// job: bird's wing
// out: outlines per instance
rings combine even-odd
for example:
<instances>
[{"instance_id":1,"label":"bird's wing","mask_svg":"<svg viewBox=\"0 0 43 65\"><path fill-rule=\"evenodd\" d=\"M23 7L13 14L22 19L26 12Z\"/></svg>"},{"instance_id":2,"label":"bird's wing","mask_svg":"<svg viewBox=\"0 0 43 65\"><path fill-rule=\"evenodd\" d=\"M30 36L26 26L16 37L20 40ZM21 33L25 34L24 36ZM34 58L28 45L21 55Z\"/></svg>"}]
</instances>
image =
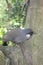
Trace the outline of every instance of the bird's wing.
<instances>
[{"instance_id":1,"label":"bird's wing","mask_svg":"<svg viewBox=\"0 0 43 65\"><path fill-rule=\"evenodd\" d=\"M21 43L25 41L26 39L26 37L24 36L19 36L15 39L15 43Z\"/></svg>"}]
</instances>

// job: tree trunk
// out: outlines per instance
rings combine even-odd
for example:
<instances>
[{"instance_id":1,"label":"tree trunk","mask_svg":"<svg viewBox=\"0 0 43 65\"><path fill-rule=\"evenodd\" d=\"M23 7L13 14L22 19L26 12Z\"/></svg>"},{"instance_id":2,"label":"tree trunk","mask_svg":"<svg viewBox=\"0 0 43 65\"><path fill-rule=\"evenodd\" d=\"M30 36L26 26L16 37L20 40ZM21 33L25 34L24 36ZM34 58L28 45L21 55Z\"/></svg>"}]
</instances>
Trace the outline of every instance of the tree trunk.
<instances>
[{"instance_id":1,"label":"tree trunk","mask_svg":"<svg viewBox=\"0 0 43 65\"><path fill-rule=\"evenodd\" d=\"M32 59L33 65L43 65L43 0L30 0L30 7L28 8L26 21L25 26L27 28L29 28L34 29L32 30L36 32L35 36L34 34L33 37L29 40L31 41L29 41L25 44L30 44L31 45L32 55Z\"/></svg>"}]
</instances>

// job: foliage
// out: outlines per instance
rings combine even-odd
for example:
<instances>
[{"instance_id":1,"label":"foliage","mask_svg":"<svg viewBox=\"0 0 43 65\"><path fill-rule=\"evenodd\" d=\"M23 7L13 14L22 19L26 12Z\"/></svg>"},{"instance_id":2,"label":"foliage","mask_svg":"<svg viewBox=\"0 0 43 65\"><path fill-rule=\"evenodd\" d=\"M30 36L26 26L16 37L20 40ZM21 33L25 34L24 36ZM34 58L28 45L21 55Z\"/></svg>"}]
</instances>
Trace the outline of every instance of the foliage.
<instances>
[{"instance_id":1,"label":"foliage","mask_svg":"<svg viewBox=\"0 0 43 65\"><path fill-rule=\"evenodd\" d=\"M24 25L25 21L24 23L25 15L25 11L23 11L23 4L24 0L18 0L20 1L16 0L10 0L10 2L12 6L11 10L9 12L8 10L6 2L6 0L4 0L4 3L3 0L0 0L0 44L2 44L2 40L3 36L7 31L7 30L19 27L24 27Z\"/></svg>"}]
</instances>

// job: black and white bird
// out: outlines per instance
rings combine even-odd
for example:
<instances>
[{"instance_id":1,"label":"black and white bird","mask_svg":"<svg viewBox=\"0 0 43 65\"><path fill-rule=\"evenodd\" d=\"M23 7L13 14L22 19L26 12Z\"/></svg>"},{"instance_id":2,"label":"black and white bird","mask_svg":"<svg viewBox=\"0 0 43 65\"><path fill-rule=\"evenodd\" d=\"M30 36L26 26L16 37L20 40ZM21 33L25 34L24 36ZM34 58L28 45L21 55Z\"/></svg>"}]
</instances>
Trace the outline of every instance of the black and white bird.
<instances>
[{"instance_id":1,"label":"black and white bird","mask_svg":"<svg viewBox=\"0 0 43 65\"><path fill-rule=\"evenodd\" d=\"M26 41L27 40L29 40L34 33L32 30L33 29L27 29L29 28L26 29L16 28L14 29L13 29L7 32L3 37L3 46L7 46L9 41L14 42L16 44L22 43Z\"/></svg>"}]
</instances>

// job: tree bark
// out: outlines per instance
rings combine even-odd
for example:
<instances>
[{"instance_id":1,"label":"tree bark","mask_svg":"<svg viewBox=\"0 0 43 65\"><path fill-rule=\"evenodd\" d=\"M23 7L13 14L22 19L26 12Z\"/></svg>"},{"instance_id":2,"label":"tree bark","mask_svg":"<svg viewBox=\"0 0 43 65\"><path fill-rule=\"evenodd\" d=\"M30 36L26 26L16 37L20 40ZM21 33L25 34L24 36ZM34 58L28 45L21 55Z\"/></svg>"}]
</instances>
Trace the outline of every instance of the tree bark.
<instances>
[{"instance_id":1,"label":"tree bark","mask_svg":"<svg viewBox=\"0 0 43 65\"><path fill-rule=\"evenodd\" d=\"M34 35L33 36L30 40L30 43L29 41L25 44L30 44L32 48L31 47L32 53L32 61L33 63L31 64L36 65L43 65L43 3L42 5L43 0L30 0L30 7L28 8L26 20L25 26L26 28L30 28L37 33Z\"/></svg>"}]
</instances>

